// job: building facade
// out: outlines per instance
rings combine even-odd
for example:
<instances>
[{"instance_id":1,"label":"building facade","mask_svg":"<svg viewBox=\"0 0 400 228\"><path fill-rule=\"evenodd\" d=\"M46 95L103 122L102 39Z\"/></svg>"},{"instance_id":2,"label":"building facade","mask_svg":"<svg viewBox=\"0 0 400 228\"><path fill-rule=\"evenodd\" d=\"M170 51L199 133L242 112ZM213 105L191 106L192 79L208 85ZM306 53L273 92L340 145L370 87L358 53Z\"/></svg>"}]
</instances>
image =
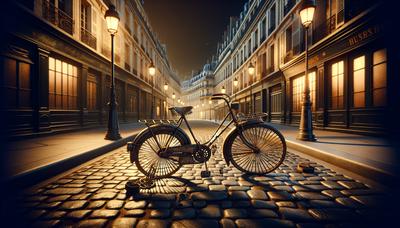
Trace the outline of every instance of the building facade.
<instances>
[{"instance_id":1,"label":"building facade","mask_svg":"<svg viewBox=\"0 0 400 228\"><path fill-rule=\"evenodd\" d=\"M106 123L111 80L111 38L106 28L104 14L110 4L115 5L120 17L118 31L115 37L115 71L116 93L120 123L151 117L152 109L156 118L169 118L167 108L173 104L172 95L180 96L180 84L179 79L168 60L165 46L161 44L151 27L143 8L142 0L19 0L17 1L6 1L4 9L8 10L7 15L17 15L5 33L6 42L2 44L0 56L1 90L6 98L2 104L2 111L7 115L8 135L17 136L35 135L101 125ZM154 78L148 74L148 68L152 61L157 70ZM163 89L166 83L169 90Z\"/></svg>"},{"instance_id":2,"label":"building facade","mask_svg":"<svg viewBox=\"0 0 400 228\"><path fill-rule=\"evenodd\" d=\"M214 110L213 108L214 104L210 99L214 91L214 75L213 73L215 65L215 62L205 64L202 70L192 75L189 80L183 81L182 86L182 101L184 105L193 106L194 109L191 115L188 116L188 118L193 119L204 119L211 120L214 115Z\"/></svg>"},{"instance_id":3,"label":"building facade","mask_svg":"<svg viewBox=\"0 0 400 228\"><path fill-rule=\"evenodd\" d=\"M390 80L387 74L387 47L384 42L382 21L378 17L381 5L380 1L317 0L313 23L309 29L309 79L312 104L314 126L317 128L368 134L379 134L384 132L383 124L388 100L387 96ZM304 30L299 17L300 0L248 0L238 18L232 18L217 49L217 62L215 70L215 91L220 91L224 87L227 93L240 103L241 111L245 113L262 112L268 113L268 121L292 125L299 125L303 91L305 82L304 77L305 64L304 59ZM216 108L216 118L221 119L226 111L223 103L219 102ZM253 76L249 75L248 70L250 63L256 68ZM237 86L233 83L238 80Z\"/></svg>"}]
</instances>

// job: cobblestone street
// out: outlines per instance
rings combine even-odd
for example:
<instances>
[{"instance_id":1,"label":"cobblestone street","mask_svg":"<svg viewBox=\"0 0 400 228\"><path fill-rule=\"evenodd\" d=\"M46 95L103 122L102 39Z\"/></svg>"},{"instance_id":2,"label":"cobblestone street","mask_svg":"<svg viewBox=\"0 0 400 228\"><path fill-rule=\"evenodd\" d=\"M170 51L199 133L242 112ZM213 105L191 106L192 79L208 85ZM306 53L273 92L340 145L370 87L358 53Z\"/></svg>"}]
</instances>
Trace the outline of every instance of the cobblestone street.
<instances>
[{"instance_id":1,"label":"cobblestone street","mask_svg":"<svg viewBox=\"0 0 400 228\"><path fill-rule=\"evenodd\" d=\"M212 175L208 178L201 178L200 173L204 165L185 165L171 178L159 180L154 188L144 191L132 198L126 196L125 184L127 180L143 176L129 160L129 155L124 147L115 150L104 157L88 163L75 171L65 174L49 183L39 184L37 188L25 190L19 197L18 206L18 217L26 217L28 224L32 226L31 221L38 227L57 226L100 227L205 227L209 228L216 227L328 227L344 226L349 227L381 224L382 218L389 222L391 210L384 210L391 203L387 196L379 191L314 162L310 163L316 168L313 174L298 173L295 168L299 162L310 161L289 151L283 164L273 172L262 176L246 175L231 166L227 167L222 157L221 145L224 139L218 139L218 150L208 163ZM199 124L193 130L204 139L210 136L210 126Z\"/></svg>"}]
</instances>

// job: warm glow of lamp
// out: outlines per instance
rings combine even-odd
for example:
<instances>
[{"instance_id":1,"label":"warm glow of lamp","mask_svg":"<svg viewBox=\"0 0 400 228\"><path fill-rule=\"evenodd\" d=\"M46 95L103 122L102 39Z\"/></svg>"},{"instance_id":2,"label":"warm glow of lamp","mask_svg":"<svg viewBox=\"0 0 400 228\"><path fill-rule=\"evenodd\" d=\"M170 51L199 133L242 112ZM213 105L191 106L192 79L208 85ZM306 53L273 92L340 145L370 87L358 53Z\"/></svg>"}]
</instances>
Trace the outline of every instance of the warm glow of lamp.
<instances>
[{"instance_id":1,"label":"warm glow of lamp","mask_svg":"<svg viewBox=\"0 0 400 228\"><path fill-rule=\"evenodd\" d=\"M234 86L237 87L239 82L238 81L236 77L235 78L233 82Z\"/></svg>"},{"instance_id":2,"label":"warm glow of lamp","mask_svg":"<svg viewBox=\"0 0 400 228\"><path fill-rule=\"evenodd\" d=\"M119 21L120 19L117 11L116 10L114 5L110 5L108 10L106 11L105 16L106 23L107 29L109 33L114 34L117 32L118 28Z\"/></svg>"},{"instance_id":3,"label":"warm glow of lamp","mask_svg":"<svg viewBox=\"0 0 400 228\"><path fill-rule=\"evenodd\" d=\"M255 69L255 68L251 62L248 68L248 71L249 75L254 75Z\"/></svg>"},{"instance_id":4,"label":"warm glow of lamp","mask_svg":"<svg viewBox=\"0 0 400 228\"><path fill-rule=\"evenodd\" d=\"M209 100L209 104L212 104L212 102L213 101Z\"/></svg>"},{"instance_id":5,"label":"warm glow of lamp","mask_svg":"<svg viewBox=\"0 0 400 228\"><path fill-rule=\"evenodd\" d=\"M164 86L164 90L167 91L168 89L168 83L165 83Z\"/></svg>"},{"instance_id":6,"label":"warm glow of lamp","mask_svg":"<svg viewBox=\"0 0 400 228\"><path fill-rule=\"evenodd\" d=\"M179 104L181 101L179 97L177 101L178 101Z\"/></svg>"},{"instance_id":7,"label":"warm glow of lamp","mask_svg":"<svg viewBox=\"0 0 400 228\"><path fill-rule=\"evenodd\" d=\"M226 90L224 86L222 86L221 91L221 93L225 94Z\"/></svg>"},{"instance_id":8,"label":"warm glow of lamp","mask_svg":"<svg viewBox=\"0 0 400 228\"><path fill-rule=\"evenodd\" d=\"M202 107L204 107L204 105L206 104L202 103Z\"/></svg>"},{"instance_id":9,"label":"warm glow of lamp","mask_svg":"<svg viewBox=\"0 0 400 228\"><path fill-rule=\"evenodd\" d=\"M172 95L172 99L175 99L176 96L174 92Z\"/></svg>"},{"instance_id":10,"label":"warm glow of lamp","mask_svg":"<svg viewBox=\"0 0 400 228\"><path fill-rule=\"evenodd\" d=\"M312 23L316 5L314 0L304 0L300 8L299 15L300 13L301 22L303 25L303 26L307 27Z\"/></svg>"},{"instance_id":11,"label":"warm glow of lamp","mask_svg":"<svg viewBox=\"0 0 400 228\"><path fill-rule=\"evenodd\" d=\"M154 65L152 61L148 69L148 71L151 76L154 76L156 72L155 66Z\"/></svg>"}]
</instances>

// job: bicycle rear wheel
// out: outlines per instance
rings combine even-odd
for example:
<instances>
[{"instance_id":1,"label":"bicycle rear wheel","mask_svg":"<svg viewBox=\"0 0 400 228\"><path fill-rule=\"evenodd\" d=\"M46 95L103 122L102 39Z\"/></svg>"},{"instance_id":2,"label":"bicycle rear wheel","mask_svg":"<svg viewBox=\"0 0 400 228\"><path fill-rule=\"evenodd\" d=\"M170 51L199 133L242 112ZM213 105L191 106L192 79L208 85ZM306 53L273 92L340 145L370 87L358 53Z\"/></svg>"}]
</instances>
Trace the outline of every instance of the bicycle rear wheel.
<instances>
[{"instance_id":1,"label":"bicycle rear wheel","mask_svg":"<svg viewBox=\"0 0 400 228\"><path fill-rule=\"evenodd\" d=\"M190 144L190 140L178 131L174 132L174 131L168 128L160 127L152 128L153 135L149 129L145 134L143 134L137 141L137 159L134 161L139 171L151 178L163 178L168 177L174 174L182 166L179 162L178 158L169 157L165 158L159 156L158 153L160 151L160 147L163 148L167 147L168 142L170 142L169 147L178 146L183 145ZM155 137L157 140L156 142Z\"/></svg>"},{"instance_id":2,"label":"bicycle rear wheel","mask_svg":"<svg viewBox=\"0 0 400 228\"><path fill-rule=\"evenodd\" d=\"M265 174L271 172L280 166L284 160L286 155L286 144L283 135L276 129L266 124L260 124L244 125L242 133L248 142L259 149L258 151L254 151L244 144L237 129L227 140L227 143L225 149L228 151L225 151L229 156L232 163L236 168L243 172L254 174Z\"/></svg>"}]
</instances>

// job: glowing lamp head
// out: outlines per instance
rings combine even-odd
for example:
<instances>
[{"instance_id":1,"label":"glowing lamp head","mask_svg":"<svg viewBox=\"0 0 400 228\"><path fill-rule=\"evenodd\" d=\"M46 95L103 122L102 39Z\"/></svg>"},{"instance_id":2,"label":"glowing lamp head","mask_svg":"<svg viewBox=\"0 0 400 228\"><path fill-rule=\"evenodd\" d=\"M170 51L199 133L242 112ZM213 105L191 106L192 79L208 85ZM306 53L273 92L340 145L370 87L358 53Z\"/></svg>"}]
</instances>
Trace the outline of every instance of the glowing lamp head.
<instances>
[{"instance_id":1,"label":"glowing lamp head","mask_svg":"<svg viewBox=\"0 0 400 228\"><path fill-rule=\"evenodd\" d=\"M224 86L221 88L221 93L225 94L226 92L226 90Z\"/></svg>"},{"instance_id":2,"label":"glowing lamp head","mask_svg":"<svg viewBox=\"0 0 400 228\"><path fill-rule=\"evenodd\" d=\"M177 101L178 101L179 104L181 101L179 97Z\"/></svg>"},{"instance_id":3,"label":"glowing lamp head","mask_svg":"<svg viewBox=\"0 0 400 228\"><path fill-rule=\"evenodd\" d=\"M164 90L167 91L168 89L168 83L165 83L164 86Z\"/></svg>"},{"instance_id":4,"label":"glowing lamp head","mask_svg":"<svg viewBox=\"0 0 400 228\"><path fill-rule=\"evenodd\" d=\"M108 10L106 11L105 16L106 24L108 32L113 35L116 33L117 33L119 21L120 20L118 12L116 10L114 5L110 5Z\"/></svg>"},{"instance_id":5,"label":"glowing lamp head","mask_svg":"<svg viewBox=\"0 0 400 228\"><path fill-rule=\"evenodd\" d=\"M235 78L233 82L234 86L237 87L239 82L238 81L236 77Z\"/></svg>"},{"instance_id":6,"label":"glowing lamp head","mask_svg":"<svg viewBox=\"0 0 400 228\"><path fill-rule=\"evenodd\" d=\"M251 62L248 68L248 71L249 75L254 75L255 69L255 68Z\"/></svg>"},{"instance_id":7,"label":"glowing lamp head","mask_svg":"<svg viewBox=\"0 0 400 228\"><path fill-rule=\"evenodd\" d=\"M175 93L172 94L172 99L175 99L176 97Z\"/></svg>"},{"instance_id":8,"label":"glowing lamp head","mask_svg":"<svg viewBox=\"0 0 400 228\"><path fill-rule=\"evenodd\" d=\"M156 72L155 66L154 65L152 61L148 69L148 71L151 76L154 76Z\"/></svg>"},{"instance_id":9,"label":"glowing lamp head","mask_svg":"<svg viewBox=\"0 0 400 228\"><path fill-rule=\"evenodd\" d=\"M209 100L209 104L212 104L212 102L213 101Z\"/></svg>"},{"instance_id":10,"label":"glowing lamp head","mask_svg":"<svg viewBox=\"0 0 400 228\"><path fill-rule=\"evenodd\" d=\"M299 15L300 13L301 22L303 25L303 26L307 28L312 22L316 6L316 4L314 0L303 0L303 1L300 8Z\"/></svg>"}]
</instances>

